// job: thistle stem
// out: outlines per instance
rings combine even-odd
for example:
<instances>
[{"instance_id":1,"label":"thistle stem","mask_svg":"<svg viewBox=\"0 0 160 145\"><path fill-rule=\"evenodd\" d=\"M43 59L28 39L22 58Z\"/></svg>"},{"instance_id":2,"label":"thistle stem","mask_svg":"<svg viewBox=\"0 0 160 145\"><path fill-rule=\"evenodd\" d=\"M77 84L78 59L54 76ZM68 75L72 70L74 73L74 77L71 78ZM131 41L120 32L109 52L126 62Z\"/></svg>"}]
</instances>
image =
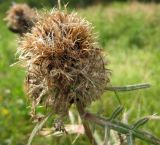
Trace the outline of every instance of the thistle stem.
<instances>
[{"instance_id":1,"label":"thistle stem","mask_svg":"<svg viewBox=\"0 0 160 145\"><path fill-rule=\"evenodd\" d=\"M92 145L97 145L97 144L94 137L93 136L92 132L87 121L88 120L84 120L83 115L84 113L85 115L85 112L83 108L84 108L81 103L82 102L78 101L76 103L77 109L79 113L82 120L82 123L84 127L86 136L87 136L89 140Z\"/></svg>"}]
</instances>

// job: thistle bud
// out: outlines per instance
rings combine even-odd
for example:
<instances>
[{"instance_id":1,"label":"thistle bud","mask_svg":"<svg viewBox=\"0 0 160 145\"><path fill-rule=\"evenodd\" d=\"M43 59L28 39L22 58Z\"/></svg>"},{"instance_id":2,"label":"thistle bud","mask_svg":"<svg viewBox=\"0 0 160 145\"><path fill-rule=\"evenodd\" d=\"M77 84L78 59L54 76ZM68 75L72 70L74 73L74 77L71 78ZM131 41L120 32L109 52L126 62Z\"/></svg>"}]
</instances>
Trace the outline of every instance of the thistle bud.
<instances>
[{"instance_id":1,"label":"thistle bud","mask_svg":"<svg viewBox=\"0 0 160 145\"><path fill-rule=\"evenodd\" d=\"M33 25L33 23L36 19L36 14L34 10L30 8L27 4L13 4L7 12L7 16L6 16L5 20L7 23L7 25L9 29L10 30L15 33L17 33L21 35L26 32L30 31L30 30Z\"/></svg>"}]
</instances>

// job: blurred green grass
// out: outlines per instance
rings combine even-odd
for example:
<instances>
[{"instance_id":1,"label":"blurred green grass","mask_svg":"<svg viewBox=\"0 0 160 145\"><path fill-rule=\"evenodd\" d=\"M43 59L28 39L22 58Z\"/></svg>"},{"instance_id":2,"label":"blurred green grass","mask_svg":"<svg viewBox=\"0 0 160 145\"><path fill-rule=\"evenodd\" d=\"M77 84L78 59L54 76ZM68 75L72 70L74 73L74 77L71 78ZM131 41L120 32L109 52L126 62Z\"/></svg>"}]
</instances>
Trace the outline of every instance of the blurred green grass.
<instances>
[{"instance_id":1,"label":"blurred green grass","mask_svg":"<svg viewBox=\"0 0 160 145\"><path fill-rule=\"evenodd\" d=\"M98 32L100 45L103 47L107 55L106 56L109 62L109 67L112 71L111 81L113 85L122 85L146 82L151 83L152 87L146 90L142 90L124 93L118 93L126 112L128 111L129 122L132 123L137 119L142 116L150 115L155 113L160 114L159 106L160 106L159 98L160 90L160 78L159 80L160 65L160 5L148 4L140 4L136 3L132 4L114 3L108 6L104 6L100 5L89 7L85 9L79 9L78 13L83 16L88 20L93 23L96 32ZM25 77L25 71L17 66L11 67L9 66L17 60L15 54L17 46L17 36L8 31L4 21L0 21L0 104L0 144L5 145L19 145L26 144L29 135L33 128L33 125L29 116L28 100L23 91L23 81ZM101 112L102 115L109 116L118 105L116 98L114 93L106 92L102 97L102 99L92 104L88 109L93 112ZM33 145L51 144L71 144L72 137L63 137L62 139L37 137L36 138ZM158 136L160 136L160 123L157 121L151 121L144 127L153 132ZM89 144L87 140L83 135L77 140L76 144ZM1 14L0 19L2 20L5 14ZM139 144L145 144L144 143L137 143Z\"/></svg>"}]
</instances>

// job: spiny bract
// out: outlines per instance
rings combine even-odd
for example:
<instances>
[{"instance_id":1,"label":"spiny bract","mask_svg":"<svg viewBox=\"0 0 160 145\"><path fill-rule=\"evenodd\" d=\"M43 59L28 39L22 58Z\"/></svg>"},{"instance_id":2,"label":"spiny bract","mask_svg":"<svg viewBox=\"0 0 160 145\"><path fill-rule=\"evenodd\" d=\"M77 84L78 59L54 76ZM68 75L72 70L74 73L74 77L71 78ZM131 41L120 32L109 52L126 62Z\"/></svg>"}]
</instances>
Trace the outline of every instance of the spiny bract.
<instances>
[{"instance_id":1,"label":"spiny bract","mask_svg":"<svg viewBox=\"0 0 160 145\"><path fill-rule=\"evenodd\" d=\"M79 101L84 107L88 105L93 101L99 98L103 93L105 88L109 81L108 75L109 71L105 67L102 54L102 50L96 47L96 42L94 33L92 32L92 28L91 24L87 21L81 18L74 13L70 13L58 10L54 10L54 11L50 13L46 13L38 17L37 23L35 25L32 29L31 32L24 35L20 42L20 46L18 50L19 56L19 60L25 63L25 66L27 70L26 86L26 90L30 98L33 105L33 112L38 104L44 104L48 107L52 107L55 113L60 114L66 114L72 103L75 103L75 101Z\"/></svg>"}]
</instances>

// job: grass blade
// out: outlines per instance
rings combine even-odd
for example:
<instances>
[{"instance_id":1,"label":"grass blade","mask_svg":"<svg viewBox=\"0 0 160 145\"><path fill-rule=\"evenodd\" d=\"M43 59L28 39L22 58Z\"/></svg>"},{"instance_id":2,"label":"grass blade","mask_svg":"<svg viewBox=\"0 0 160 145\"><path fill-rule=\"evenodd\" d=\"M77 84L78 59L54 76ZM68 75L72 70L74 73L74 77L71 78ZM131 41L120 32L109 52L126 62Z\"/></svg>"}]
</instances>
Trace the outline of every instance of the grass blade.
<instances>
[{"instance_id":1,"label":"grass blade","mask_svg":"<svg viewBox=\"0 0 160 145\"><path fill-rule=\"evenodd\" d=\"M33 139L37 133L43 126L48 119L50 115L48 115L48 116L41 121L42 122L37 123L37 124L34 128L29 138L27 145L31 145Z\"/></svg>"}]
</instances>

